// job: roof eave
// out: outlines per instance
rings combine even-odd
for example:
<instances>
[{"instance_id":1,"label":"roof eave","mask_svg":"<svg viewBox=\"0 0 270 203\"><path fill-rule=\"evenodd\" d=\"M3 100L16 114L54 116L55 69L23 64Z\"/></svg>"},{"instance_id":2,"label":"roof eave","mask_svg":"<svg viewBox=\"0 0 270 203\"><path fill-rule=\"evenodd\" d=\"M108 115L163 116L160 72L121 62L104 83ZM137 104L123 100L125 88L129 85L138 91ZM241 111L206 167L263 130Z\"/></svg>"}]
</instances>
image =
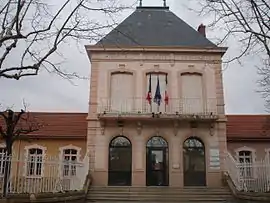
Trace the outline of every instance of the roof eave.
<instances>
[{"instance_id":1,"label":"roof eave","mask_svg":"<svg viewBox=\"0 0 270 203\"><path fill-rule=\"evenodd\" d=\"M202 53L202 52L206 53L219 54L224 55L229 47L192 47L186 46L188 47L182 46L133 46L123 46L119 47L115 46L111 46L93 45L86 45L85 47L88 53L91 55L90 52L117 52L121 51L132 52L193 52Z\"/></svg>"}]
</instances>

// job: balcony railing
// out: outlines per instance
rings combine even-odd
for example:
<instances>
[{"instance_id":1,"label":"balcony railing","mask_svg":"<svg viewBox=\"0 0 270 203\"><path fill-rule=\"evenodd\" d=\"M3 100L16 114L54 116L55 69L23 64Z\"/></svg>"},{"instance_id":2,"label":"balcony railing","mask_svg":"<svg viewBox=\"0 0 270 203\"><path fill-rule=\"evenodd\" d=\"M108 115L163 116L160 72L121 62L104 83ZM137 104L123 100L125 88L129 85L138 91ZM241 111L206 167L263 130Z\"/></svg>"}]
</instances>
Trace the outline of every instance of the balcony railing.
<instances>
[{"instance_id":1,"label":"balcony railing","mask_svg":"<svg viewBox=\"0 0 270 203\"><path fill-rule=\"evenodd\" d=\"M118 99L104 98L100 98L98 105L98 113L100 114L135 115L139 114L144 115L142 114L160 113L170 115L170 114L177 115L202 115L200 116L209 115L217 115L217 106L216 99L214 98L203 99L199 98L192 98L184 99L174 98L170 98L168 104L165 104L164 99L159 106L152 100L151 104L144 98L138 98Z\"/></svg>"}]
</instances>

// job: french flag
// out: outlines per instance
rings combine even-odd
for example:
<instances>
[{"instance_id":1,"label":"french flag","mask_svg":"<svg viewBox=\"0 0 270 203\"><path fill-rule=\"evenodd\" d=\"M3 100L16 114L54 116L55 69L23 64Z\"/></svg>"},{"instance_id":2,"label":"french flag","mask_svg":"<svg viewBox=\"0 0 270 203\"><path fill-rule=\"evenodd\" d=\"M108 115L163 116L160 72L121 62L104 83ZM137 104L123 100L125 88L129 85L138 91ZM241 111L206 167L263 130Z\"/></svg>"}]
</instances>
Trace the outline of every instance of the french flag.
<instances>
[{"instance_id":1,"label":"french flag","mask_svg":"<svg viewBox=\"0 0 270 203\"><path fill-rule=\"evenodd\" d=\"M146 99L151 106L152 95L151 92L151 74L149 74L149 86L147 95Z\"/></svg>"},{"instance_id":2,"label":"french flag","mask_svg":"<svg viewBox=\"0 0 270 203\"><path fill-rule=\"evenodd\" d=\"M165 105L168 105L169 103L169 98L167 88L168 84L167 75L166 73L165 82L165 98L164 96Z\"/></svg>"}]
</instances>

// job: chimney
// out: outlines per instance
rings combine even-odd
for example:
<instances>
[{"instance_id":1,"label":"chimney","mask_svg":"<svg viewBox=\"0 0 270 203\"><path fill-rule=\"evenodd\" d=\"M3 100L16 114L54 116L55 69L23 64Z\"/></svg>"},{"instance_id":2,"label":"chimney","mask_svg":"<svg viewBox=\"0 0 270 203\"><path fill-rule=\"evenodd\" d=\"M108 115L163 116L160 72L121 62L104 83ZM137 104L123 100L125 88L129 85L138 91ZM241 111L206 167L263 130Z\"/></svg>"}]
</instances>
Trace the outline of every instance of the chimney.
<instances>
[{"instance_id":1,"label":"chimney","mask_svg":"<svg viewBox=\"0 0 270 203\"><path fill-rule=\"evenodd\" d=\"M206 26L202 24L200 24L197 31L205 37L206 37L206 29L205 28Z\"/></svg>"}]
</instances>

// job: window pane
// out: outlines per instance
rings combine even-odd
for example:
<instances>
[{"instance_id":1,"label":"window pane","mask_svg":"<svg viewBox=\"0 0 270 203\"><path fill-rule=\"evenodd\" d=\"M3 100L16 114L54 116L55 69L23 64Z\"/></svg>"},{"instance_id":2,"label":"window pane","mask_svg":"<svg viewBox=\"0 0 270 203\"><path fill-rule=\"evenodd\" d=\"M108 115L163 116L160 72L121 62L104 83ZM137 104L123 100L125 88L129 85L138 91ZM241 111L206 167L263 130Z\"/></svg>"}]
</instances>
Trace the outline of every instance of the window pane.
<instances>
[{"instance_id":1,"label":"window pane","mask_svg":"<svg viewBox=\"0 0 270 203\"><path fill-rule=\"evenodd\" d=\"M71 154L77 154L77 150L73 149L71 150Z\"/></svg>"},{"instance_id":2,"label":"window pane","mask_svg":"<svg viewBox=\"0 0 270 203\"><path fill-rule=\"evenodd\" d=\"M239 156L251 156L252 152L251 154L251 151L240 151L239 154Z\"/></svg>"},{"instance_id":3,"label":"window pane","mask_svg":"<svg viewBox=\"0 0 270 203\"><path fill-rule=\"evenodd\" d=\"M29 148L29 152L27 168L27 174L29 175L40 176L42 171L42 163L43 159L42 154L43 153L42 149L34 148L30 149Z\"/></svg>"},{"instance_id":4,"label":"window pane","mask_svg":"<svg viewBox=\"0 0 270 203\"><path fill-rule=\"evenodd\" d=\"M69 149L65 149L64 152L64 154L71 154L71 150Z\"/></svg>"}]
</instances>

